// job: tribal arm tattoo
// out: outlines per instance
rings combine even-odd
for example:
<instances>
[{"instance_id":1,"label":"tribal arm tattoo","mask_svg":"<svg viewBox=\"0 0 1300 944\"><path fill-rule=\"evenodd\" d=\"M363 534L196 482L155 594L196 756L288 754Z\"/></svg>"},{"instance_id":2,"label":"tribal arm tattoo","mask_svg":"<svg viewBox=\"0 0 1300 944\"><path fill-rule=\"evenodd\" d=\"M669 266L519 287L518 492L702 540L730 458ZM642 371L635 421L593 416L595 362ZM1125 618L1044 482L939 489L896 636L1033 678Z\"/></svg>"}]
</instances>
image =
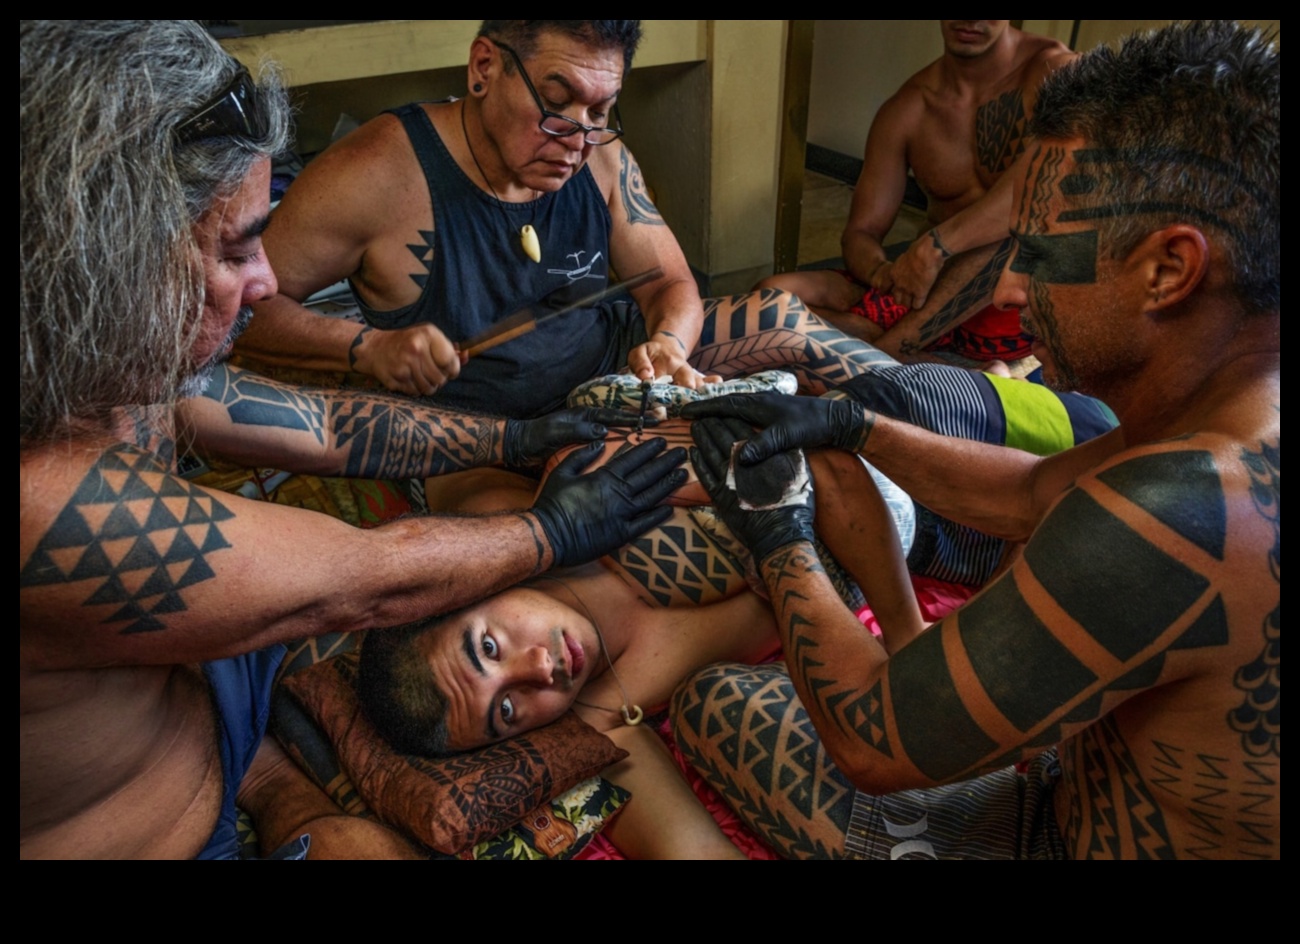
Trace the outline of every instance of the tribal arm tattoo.
<instances>
[{"instance_id":1,"label":"tribal arm tattoo","mask_svg":"<svg viewBox=\"0 0 1300 944\"><path fill-rule=\"evenodd\" d=\"M391 396L342 389L334 390L295 387L228 366L217 373L201 401L189 412L199 448L231 459L302 472L370 478L426 477L457 470L496 464L502 460L503 420L447 412Z\"/></svg>"},{"instance_id":2,"label":"tribal arm tattoo","mask_svg":"<svg viewBox=\"0 0 1300 944\"><path fill-rule=\"evenodd\" d=\"M123 636L166 629L168 617L188 610L186 590L216 576L209 558L231 546L221 527L235 515L210 493L175 476L157 455L124 443L107 450L93 464L20 569L20 591L77 584L81 607L93 607L101 613L100 622Z\"/></svg>"},{"instance_id":3,"label":"tribal arm tattoo","mask_svg":"<svg viewBox=\"0 0 1300 944\"><path fill-rule=\"evenodd\" d=\"M899 348L904 353L914 353L931 345L946 333L989 304L998 281L1012 251L1013 242L1008 238L1000 243L987 263L964 285L946 301L928 318L915 328L915 340L907 339ZM931 230L935 245L943 251L936 234Z\"/></svg>"},{"instance_id":4,"label":"tribal arm tattoo","mask_svg":"<svg viewBox=\"0 0 1300 944\"><path fill-rule=\"evenodd\" d=\"M626 147L620 147L620 160L619 183L621 196L628 223L662 226L666 224L650 196L638 165Z\"/></svg>"},{"instance_id":5,"label":"tribal arm tattoo","mask_svg":"<svg viewBox=\"0 0 1300 944\"><path fill-rule=\"evenodd\" d=\"M1229 638L1222 592L1234 577L1223 560L1227 513L1222 485L1210 453L1184 449L1136 456L1081 483L1058 503L1027 545L1022 559L971 603L912 641L891 659L873 639L850 635L849 620L832 615L819 565L808 546L797 545L773 555L762 568L783 637L792 680L828 748L853 782L873 793L950 781L1009 764L1077 733L1135 693L1168 681L1165 656L1170 651L1225 646Z\"/></svg>"}]
</instances>

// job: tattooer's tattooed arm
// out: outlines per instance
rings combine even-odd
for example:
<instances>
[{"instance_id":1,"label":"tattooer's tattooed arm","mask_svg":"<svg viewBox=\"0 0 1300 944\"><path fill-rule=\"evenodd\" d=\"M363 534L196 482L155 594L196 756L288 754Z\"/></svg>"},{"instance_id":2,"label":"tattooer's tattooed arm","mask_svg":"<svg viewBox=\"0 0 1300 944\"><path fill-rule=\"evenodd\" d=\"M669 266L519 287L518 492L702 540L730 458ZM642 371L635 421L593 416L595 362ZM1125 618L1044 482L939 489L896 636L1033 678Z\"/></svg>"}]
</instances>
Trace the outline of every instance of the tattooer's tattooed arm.
<instances>
[{"instance_id":1,"label":"tattooer's tattooed arm","mask_svg":"<svg viewBox=\"0 0 1300 944\"><path fill-rule=\"evenodd\" d=\"M606 148L595 148L588 165L607 199L610 217L609 253L612 268L627 278L655 268L662 270L662 276L634 290L632 295L645 320L648 341L630 350L627 364L633 374L642 380L671 376L677 384L695 389L706 379L687 362L699 336L703 312L698 286L677 240L656 208L634 156L621 141Z\"/></svg>"},{"instance_id":2,"label":"tattooer's tattooed arm","mask_svg":"<svg viewBox=\"0 0 1300 944\"><path fill-rule=\"evenodd\" d=\"M490 465L502 461L503 420L447 412L395 397L347 389L333 390L295 387L228 366L219 369L204 396L185 402L178 408L180 436L189 436L200 451L249 464L301 472L371 478L426 477L461 469Z\"/></svg>"},{"instance_id":3,"label":"tattooer's tattooed arm","mask_svg":"<svg viewBox=\"0 0 1300 944\"><path fill-rule=\"evenodd\" d=\"M103 451L67 487L66 496L51 500L49 482L41 511L25 513L20 539L21 656L24 666L37 669L80 668L108 665L189 663L216 659L308 635L401 623L468 604L549 566L553 555L534 515L526 513L464 518L407 518L364 531L328 516L206 489L173 474L159 456L123 442Z\"/></svg>"},{"instance_id":4,"label":"tattooer's tattooed arm","mask_svg":"<svg viewBox=\"0 0 1300 944\"><path fill-rule=\"evenodd\" d=\"M1172 653L1227 645L1228 631L1222 593L1234 577L1222 559L1226 528L1224 492L1209 452L1178 448L1141 454L1103 470L1066 494L1042 523L1017 564L976 599L889 658L876 642L854 630L852 615L835 609L818 561L806 545L793 545L770 557L763 565L793 681L829 751L850 778L873 793L958 779L1029 756L1080 730L1140 691L1181 678L1188 662Z\"/></svg>"},{"instance_id":5,"label":"tattooer's tattooed arm","mask_svg":"<svg viewBox=\"0 0 1300 944\"><path fill-rule=\"evenodd\" d=\"M629 223L634 224L665 225L663 219L653 201L637 163L625 147L619 150L620 161L619 186L624 209Z\"/></svg>"}]
</instances>

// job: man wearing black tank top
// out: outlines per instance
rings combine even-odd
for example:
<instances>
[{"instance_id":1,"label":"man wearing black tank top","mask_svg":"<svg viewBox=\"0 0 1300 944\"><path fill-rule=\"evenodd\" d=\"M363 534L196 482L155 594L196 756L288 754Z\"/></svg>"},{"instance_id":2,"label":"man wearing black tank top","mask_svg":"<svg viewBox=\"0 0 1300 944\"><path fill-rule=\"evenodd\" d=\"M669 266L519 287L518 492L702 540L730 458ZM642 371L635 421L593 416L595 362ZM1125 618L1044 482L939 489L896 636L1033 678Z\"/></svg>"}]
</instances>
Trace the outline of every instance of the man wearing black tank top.
<instances>
[{"instance_id":1,"label":"man wearing black tank top","mask_svg":"<svg viewBox=\"0 0 1300 944\"><path fill-rule=\"evenodd\" d=\"M877 351L828 328L789 293L770 291L702 301L681 249L650 198L634 157L622 141L617 101L641 32L639 21L535 21L485 20L469 51L467 98L438 104L422 103L381 115L329 148L306 169L286 195L264 238L279 279L279 294L257 306L258 316L240 348L266 361L370 374L390 389L465 409L527 417L556 407L577 382L626 367L642 378L667 377L692 389L707 380L780 365L792 369L808 392L819 393L883 361ZM634 304L612 304L567 315L468 361L459 346L492 323L522 308L553 310L603 287L611 270L626 276L659 267L662 276L631 291ZM365 325L314 316L299 303L313 291L349 277L368 320Z\"/></svg>"}]
</instances>

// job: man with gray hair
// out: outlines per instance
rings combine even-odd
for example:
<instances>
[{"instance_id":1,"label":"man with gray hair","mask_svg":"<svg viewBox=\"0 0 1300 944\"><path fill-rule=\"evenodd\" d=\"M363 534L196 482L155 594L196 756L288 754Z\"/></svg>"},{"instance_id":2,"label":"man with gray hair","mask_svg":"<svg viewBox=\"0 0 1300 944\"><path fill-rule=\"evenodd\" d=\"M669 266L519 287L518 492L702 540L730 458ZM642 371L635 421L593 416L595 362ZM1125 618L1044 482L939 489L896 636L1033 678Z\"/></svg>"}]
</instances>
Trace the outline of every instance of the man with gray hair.
<instances>
[{"instance_id":1,"label":"man with gray hair","mask_svg":"<svg viewBox=\"0 0 1300 944\"><path fill-rule=\"evenodd\" d=\"M235 854L235 798L252 811L265 844L295 835L304 822L349 853L393 854L409 851L368 823L330 818L283 756L262 741L271 679L288 639L393 624L464 605L546 568L594 559L664 519L656 504L682 480L681 456L653 443L585 476L593 451L584 448L528 511L495 517L407 519L364 532L322 515L211 491L180 478L174 466L178 442L242 461L323 474L380 477L429 474L545 456L562 443L598 439L613 416L577 410L519 423L453 414L371 395L295 388L222 365L253 303L276 293L276 280L260 245L269 210L270 158L288 139L288 105L274 78L257 82L193 21L22 21L20 24L21 204L20 463L20 855L24 857L226 857Z\"/></svg>"}]
</instances>

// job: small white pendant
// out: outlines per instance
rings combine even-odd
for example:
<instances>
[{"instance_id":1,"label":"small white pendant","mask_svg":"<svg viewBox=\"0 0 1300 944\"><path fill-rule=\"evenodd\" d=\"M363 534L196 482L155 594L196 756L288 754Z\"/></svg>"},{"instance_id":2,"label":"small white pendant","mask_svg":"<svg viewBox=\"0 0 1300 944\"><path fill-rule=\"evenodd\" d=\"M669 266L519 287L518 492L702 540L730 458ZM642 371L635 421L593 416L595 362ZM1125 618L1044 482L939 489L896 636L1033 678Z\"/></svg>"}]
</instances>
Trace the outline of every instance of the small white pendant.
<instances>
[{"instance_id":1,"label":"small white pendant","mask_svg":"<svg viewBox=\"0 0 1300 944\"><path fill-rule=\"evenodd\" d=\"M522 247L525 253L530 259L536 263L540 263L541 257L541 252L539 239L535 229L532 225L524 225L520 231L520 239Z\"/></svg>"}]
</instances>

